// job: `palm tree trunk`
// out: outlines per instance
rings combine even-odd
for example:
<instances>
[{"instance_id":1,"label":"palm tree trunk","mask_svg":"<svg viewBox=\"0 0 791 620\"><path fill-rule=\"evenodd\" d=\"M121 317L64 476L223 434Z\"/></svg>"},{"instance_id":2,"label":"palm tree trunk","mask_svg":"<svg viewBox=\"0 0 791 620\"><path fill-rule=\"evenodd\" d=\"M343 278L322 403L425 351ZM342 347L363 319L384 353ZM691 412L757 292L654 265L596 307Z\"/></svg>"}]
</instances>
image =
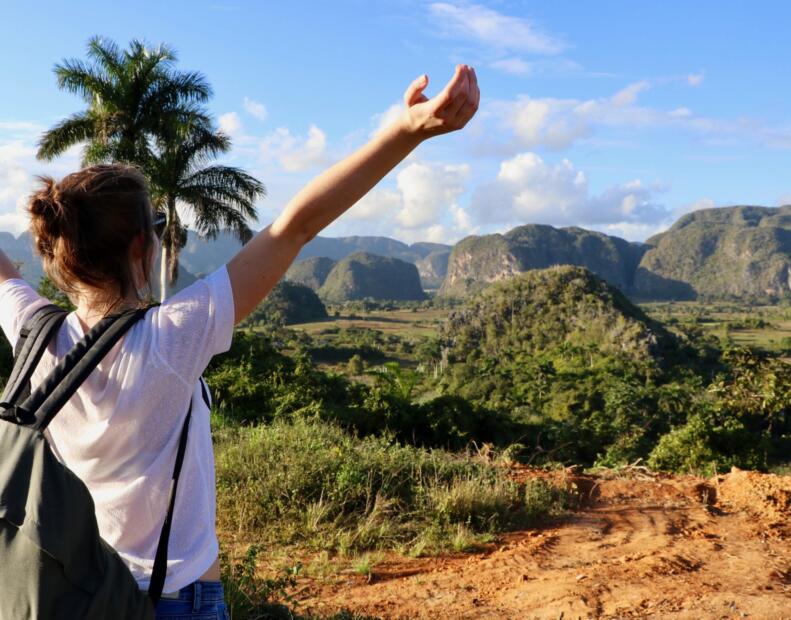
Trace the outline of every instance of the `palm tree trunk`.
<instances>
[{"instance_id":1,"label":"palm tree trunk","mask_svg":"<svg viewBox=\"0 0 791 620\"><path fill-rule=\"evenodd\" d=\"M163 242L160 260L160 302L164 302L167 297L169 292L168 271L168 266L170 250L168 244L164 243L164 235L163 238Z\"/></svg>"}]
</instances>

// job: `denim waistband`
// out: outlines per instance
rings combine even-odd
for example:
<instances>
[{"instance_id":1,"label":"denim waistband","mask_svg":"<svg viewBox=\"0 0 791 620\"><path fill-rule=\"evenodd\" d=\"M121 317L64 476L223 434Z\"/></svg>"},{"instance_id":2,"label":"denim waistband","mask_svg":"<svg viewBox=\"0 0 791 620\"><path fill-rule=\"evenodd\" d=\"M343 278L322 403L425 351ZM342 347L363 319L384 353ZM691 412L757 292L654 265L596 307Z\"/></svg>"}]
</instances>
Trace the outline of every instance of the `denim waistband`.
<instances>
[{"instance_id":1,"label":"denim waistband","mask_svg":"<svg viewBox=\"0 0 791 620\"><path fill-rule=\"evenodd\" d=\"M224 599L224 593L221 581L197 581L182 588L176 593L163 594L162 599L165 600L179 600L178 601L192 604L194 609L198 609L204 604L222 603Z\"/></svg>"}]
</instances>

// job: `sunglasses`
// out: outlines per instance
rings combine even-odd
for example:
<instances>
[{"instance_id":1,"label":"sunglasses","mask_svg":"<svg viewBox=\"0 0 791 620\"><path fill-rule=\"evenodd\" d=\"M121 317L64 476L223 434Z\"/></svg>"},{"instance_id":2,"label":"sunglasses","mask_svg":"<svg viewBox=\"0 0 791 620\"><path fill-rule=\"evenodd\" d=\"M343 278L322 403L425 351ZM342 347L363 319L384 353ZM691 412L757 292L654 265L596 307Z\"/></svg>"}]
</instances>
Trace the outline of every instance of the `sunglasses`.
<instances>
[{"instance_id":1,"label":"sunglasses","mask_svg":"<svg viewBox=\"0 0 791 620\"><path fill-rule=\"evenodd\" d=\"M167 216L163 213L157 213L154 218L153 223L153 227L154 231L158 238L162 238L167 222Z\"/></svg>"}]
</instances>

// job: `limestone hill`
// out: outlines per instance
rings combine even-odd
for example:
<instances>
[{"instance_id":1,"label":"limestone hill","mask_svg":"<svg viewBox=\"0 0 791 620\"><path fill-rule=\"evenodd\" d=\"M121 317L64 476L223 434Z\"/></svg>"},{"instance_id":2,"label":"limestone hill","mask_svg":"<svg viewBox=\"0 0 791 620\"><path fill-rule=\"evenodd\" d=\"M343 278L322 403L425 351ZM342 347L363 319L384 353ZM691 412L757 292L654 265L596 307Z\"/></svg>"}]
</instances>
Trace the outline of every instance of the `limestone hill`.
<instances>
[{"instance_id":1,"label":"limestone hill","mask_svg":"<svg viewBox=\"0 0 791 620\"><path fill-rule=\"evenodd\" d=\"M675 339L662 325L651 320L619 290L585 268L570 266L560 266L541 270L533 270L494 284L467 302L462 308L451 313L443 329L443 339L449 344L448 353L451 361L495 360L499 363L523 355L534 355L576 349L583 351L592 347L598 355L626 356L634 360L660 360L677 348Z\"/></svg>"},{"instance_id":2,"label":"limestone hill","mask_svg":"<svg viewBox=\"0 0 791 620\"><path fill-rule=\"evenodd\" d=\"M285 280L303 285L317 291L321 288L330 272L336 263L333 259L326 257L312 257L307 259L298 261L292 264L284 276Z\"/></svg>"},{"instance_id":3,"label":"limestone hill","mask_svg":"<svg viewBox=\"0 0 791 620\"><path fill-rule=\"evenodd\" d=\"M492 282L504 279L528 270L545 268L555 265L575 265L585 267L624 291L631 290L635 269L648 246L628 242L620 238L574 227L560 229L544 225L525 225L513 229L507 233L467 237L455 246L450 254L446 278L438 294L449 297L463 297L480 290Z\"/></svg>"},{"instance_id":4,"label":"limestone hill","mask_svg":"<svg viewBox=\"0 0 791 620\"><path fill-rule=\"evenodd\" d=\"M635 279L635 295L648 299L741 298L770 296L791 297L791 206L776 208L742 206L701 210L683 216L667 231L648 240L653 247L642 257Z\"/></svg>"},{"instance_id":5,"label":"limestone hill","mask_svg":"<svg viewBox=\"0 0 791 620\"><path fill-rule=\"evenodd\" d=\"M417 267L413 264L393 258L379 256L364 252L357 252L337 262L330 272L319 290L320 297L326 301L337 302L369 298L383 300L420 300L426 298L421 286Z\"/></svg>"}]
</instances>

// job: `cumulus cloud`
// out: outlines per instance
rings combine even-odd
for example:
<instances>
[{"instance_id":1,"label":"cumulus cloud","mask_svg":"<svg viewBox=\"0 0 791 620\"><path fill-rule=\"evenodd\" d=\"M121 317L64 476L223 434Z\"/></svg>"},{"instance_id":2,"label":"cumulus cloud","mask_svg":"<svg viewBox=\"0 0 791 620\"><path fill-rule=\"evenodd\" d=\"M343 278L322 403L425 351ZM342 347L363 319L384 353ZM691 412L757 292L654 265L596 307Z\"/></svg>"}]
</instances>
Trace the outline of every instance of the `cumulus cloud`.
<instances>
[{"instance_id":1,"label":"cumulus cloud","mask_svg":"<svg viewBox=\"0 0 791 620\"><path fill-rule=\"evenodd\" d=\"M218 123L220 131L230 136L236 136L240 134L242 130L242 124L238 114L235 112L229 112L219 116Z\"/></svg>"},{"instance_id":2,"label":"cumulus cloud","mask_svg":"<svg viewBox=\"0 0 791 620\"><path fill-rule=\"evenodd\" d=\"M538 54L557 54L565 48L565 44L556 38L541 32L527 19L505 15L487 7L475 4L462 4L458 5L442 2L436 2L429 5L429 13L436 26L446 35L465 39L497 49Z\"/></svg>"},{"instance_id":3,"label":"cumulus cloud","mask_svg":"<svg viewBox=\"0 0 791 620\"><path fill-rule=\"evenodd\" d=\"M527 75L532 73L533 68L532 64L518 57L509 57L497 60L490 63L490 67L512 75Z\"/></svg>"},{"instance_id":4,"label":"cumulus cloud","mask_svg":"<svg viewBox=\"0 0 791 620\"><path fill-rule=\"evenodd\" d=\"M258 120L263 121L267 118L268 113L265 105L247 97L244 97L243 102L243 106L246 112Z\"/></svg>"},{"instance_id":5,"label":"cumulus cloud","mask_svg":"<svg viewBox=\"0 0 791 620\"><path fill-rule=\"evenodd\" d=\"M703 73L698 73L696 74L689 74L686 79L688 84L693 87L696 87L703 83L705 76Z\"/></svg>"},{"instance_id":6,"label":"cumulus cloud","mask_svg":"<svg viewBox=\"0 0 791 620\"><path fill-rule=\"evenodd\" d=\"M395 188L376 188L363 198L346 213L335 227L336 234L381 234L395 237L405 242L428 241L448 243L478 230L467 210L458 203L465 190L465 183L470 173L469 166L465 165L420 161L414 161L401 168L395 176Z\"/></svg>"},{"instance_id":7,"label":"cumulus cloud","mask_svg":"<svg viewBox=\"0 0 791 620\"><path fill-rule=\"evenodd\" d=\"M0 123L0 230L18 234L27 229L28 219L25 210L28 198L35 184L36 175L48 174L58 178L79 168L79 148L72 148L54 162L39 162L36 158L36 140L42 128L34 123L4 121Z\"/></svg>"},{"instance_id":8,"label":"cumulus cloud","mask_svg":"<svg viewBox=\"0 0 791 620\"><path fill-rule=\"evenodd\" d=\"M488 103L481 120L487 124L486 130L478 134L475 147L478 152L511 155L526 149L546 148L553 150L565 149L578 141L590 137L597 128L647 129L674 128L701 137L712 143L721 143L726 140L733 144L755 142L774 148L791 149L791 127L787 125L771 125L747 118L729 119L716 119L697 115L685 107L664 110L640 104L639 96L653 86L651 82L643 80L628 85L611 96L589 99L536 98L521 94L512 100L496 100Z\"/></svg>"},{"instance_id":9,"label":"cumulus cloud","mask_svg":"<svg viewBox=\"0 0 791 620\"><path fill-rule=\"evenodd\" d=\"M277 160L286 172L299 172L329 163L329 155L327 151L327 137L324 131L314 125L310 125L306 136L293 135L288 128L281 127L264 137L260 144L260 151L264 161Z\"/></svg>"},{"instance_id":10,"label":"cumulus cloud","mask_svg":"<svg viewBox=\"0 0 791 620\"><path fill-rule=\"evenodd\" d=\"M655 190L638 179L610 187L597 195L591 194L587 177L566 158L553 166L534 153L525 152L502 162L496 180L479 186L473 194L471 207L473 214L481 222L494 224L515 221L556 225L580 225L584 226L626 224L657 225L665 221L669 214L666 208L654 201Z\"/></svg>"},{"instance_id":11,"label":"cumulus cloud","mask_svg":"<svg viewBox=\"0 0 791 620\"><path fill-rule=\"evenodd\" d=\"M369 137L372 137L397 120L403 111L404 109L404 104L400 101L392 104L383 112L373 115L371 121L375 128L370 132Z\"/></svg>"},{"instance_id":12,"label":"cumulus cloud","mask_svg":"<svg viewBox=\"0 0 791 620\"><path fill-rule=\"evenodd\" d=\"M464 191L464 181L469 173L469 165L434 165L417 161L407 166L397 174L397 185L402 197L402 206L395 218L403 228L418 228L436 220L442 210L455 203Z\"/></svg>"}]
</instances>

